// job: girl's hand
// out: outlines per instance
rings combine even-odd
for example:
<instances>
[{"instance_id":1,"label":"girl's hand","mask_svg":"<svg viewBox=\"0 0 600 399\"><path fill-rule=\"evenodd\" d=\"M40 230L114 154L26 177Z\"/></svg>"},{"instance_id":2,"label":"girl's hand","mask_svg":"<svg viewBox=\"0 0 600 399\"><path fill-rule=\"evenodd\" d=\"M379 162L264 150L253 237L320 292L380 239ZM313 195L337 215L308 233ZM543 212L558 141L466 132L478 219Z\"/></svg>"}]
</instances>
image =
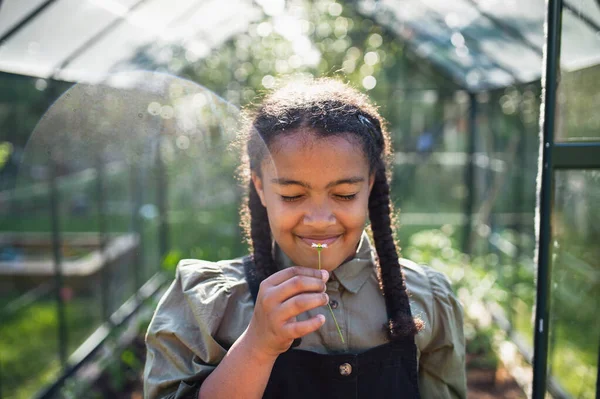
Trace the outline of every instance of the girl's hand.
<instances>
[{"instance_id":1,"label":"girl's hand","mask_svg":"<svg viewBox=\"0 0 600 399\"><path fill-rule=\"evenodd\" d=\"M267 359L274 359L280 354L288 350L294 339L304 336L315 331L323 325L326 318L321 314L304 321L296 321L296 316L311 309L327 304L329 299L326 293L326 282L329 276L327 271L295 266L277 272L261 282L252 318L244 335L248 344L257 355L266 356Z\"/></svg>"}]
</instances>

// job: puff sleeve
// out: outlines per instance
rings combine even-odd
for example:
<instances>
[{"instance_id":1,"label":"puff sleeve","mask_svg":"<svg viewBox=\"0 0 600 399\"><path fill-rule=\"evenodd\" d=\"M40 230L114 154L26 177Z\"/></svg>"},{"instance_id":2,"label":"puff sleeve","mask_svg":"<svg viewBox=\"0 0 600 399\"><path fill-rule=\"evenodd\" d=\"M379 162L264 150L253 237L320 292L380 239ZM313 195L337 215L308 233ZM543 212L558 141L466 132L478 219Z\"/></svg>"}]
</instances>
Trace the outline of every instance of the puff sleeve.
<instances>
[{"instance_id":1,"label":"puff sleeve","mask_svg":"<svg viewBox=\"0 0 600 399\"><path fill-rule=\"evenodd\" d=\"M421 348L419 382L422 398L466 398L466 390L465 347L463 327L463 310L458 300L455 296L445 275L427 267L425 269L432 290L431 339L425 348Z\"/></svg>"},{"instance_id":2,"label":"puff sleeve","mask_svg":"<svg viewBox=\"0 0 600 399\"><path fill-rule=\"evenodd\" d=\"M225 355L227 348L235 339L235 333L227 339L219 339L219 331L228 317L240 319L236 313L234 303L239 303L242 298L236 298L236 282L224 273L223 266L216 263L196 260L182 260L177 266L175 279L159 302L146 334L147 357L144 372L144 399L173 398L188 398L197 397L200 385L215 368ZM238 332L244 326L239 325Z\"/></svg>"}]
</instances>

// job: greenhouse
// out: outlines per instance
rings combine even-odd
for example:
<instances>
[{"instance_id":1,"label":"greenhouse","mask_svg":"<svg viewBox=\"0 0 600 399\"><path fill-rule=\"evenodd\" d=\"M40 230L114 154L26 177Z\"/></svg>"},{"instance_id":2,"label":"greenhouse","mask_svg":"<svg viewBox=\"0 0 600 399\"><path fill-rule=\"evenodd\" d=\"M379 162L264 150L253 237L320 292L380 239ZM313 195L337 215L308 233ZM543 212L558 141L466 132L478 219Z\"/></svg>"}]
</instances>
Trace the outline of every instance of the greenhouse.
<instances>
[{"instance_id":1,"label":"greenhouse","mask_svg":"<svg viewBox=\"0 0 600 399\"><path fill-rule=\"evenodd\" d=\"M240 225L240 206L245 194L237 175L240 159L238 137L243 111L288 80L334 77L369 95L386 121L392 140L391 198L397 240L403 257L446 274L463 309L468 398L600 398L600 320L594 314L600 306L600 71L600 1L596 0L347 0L85 0L0 0L0 389L0 398L141 398L146 353L144 335L157 304L173 280L180 259L222 260L238 258L250 253Z\"/></svg>"}]
</instances>

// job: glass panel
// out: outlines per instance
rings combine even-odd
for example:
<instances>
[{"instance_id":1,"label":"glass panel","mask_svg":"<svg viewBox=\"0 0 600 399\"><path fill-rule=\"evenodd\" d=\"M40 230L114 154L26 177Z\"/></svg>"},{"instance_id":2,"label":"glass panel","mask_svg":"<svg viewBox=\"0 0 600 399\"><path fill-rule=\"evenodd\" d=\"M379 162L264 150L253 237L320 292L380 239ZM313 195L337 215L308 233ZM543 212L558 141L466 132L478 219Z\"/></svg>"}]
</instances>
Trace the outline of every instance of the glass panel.
<instances>
[{"instance_id":1,"label":"glass panel","mask_svg":"<svg viewBox=\"0 0 600 399\"><path fill-rule=\"evenodd\" d=\"M106 256L106 271L109 314L111 314L128 299L134 294L137 244L132 229L131 203L132 195L130 168L128 164L121 160L117 161L105 160L101 168L103 179L103 188L105 193L104 218L106 236L105 240Z\"/></svg>"},{"instance_id":2,"label":"glass panel","mask_svg":"<svg viewBox=\"0 0 600 399\"><path fill-rule=\"evenodd\" d=\"M598 362L600 327L600 319L596 316L600 304L600 246L600 171L595 170L587 171L560 171L555 173L555 204L553 212L553 260L551 282L551 306L548 356L549 374L560 387L572 397L583 398L595 398L596 381L598 372Z\"/></svg>"},{"instance_id":3,"label":"glass panel","mask_svg":"<svg viewBox=\"0 0 600 399\"><path fill-rule=\"evenodd\" d=\"M561 65L569 71L600 63L600 6L597 2L585 0L571 0L566 2L563 7L562 20L561 53Z\"/></svg>"},{"instance_id":4,"label":"glass panel","mask_svg":"<svg viewBox=\"0 0 600 399\"><path fill-rule=\"evenodd\" d=\"M596 65L585 69L572 72L563 72L559 89L559 100L558 109L559 115L557 133L557 141L594 141L600 139L600 114L598 111L598 105L600 98L600 65Z\"/></svg>"},{"instance_id":5,"label":"glass panel","mask_svg":"<svg viewBox=\"0 0 600 399\"><path fill-rule=\"evenodd\" d=\"M509 28L515 31L525 39L531 46L537 48L541 51L544 45L544 36L543 27L545 20L546 9L545 2L541 1L524 1L526 2L510 1L499 2L493 1L479 1L474 3L481 13L501 23L498 29L499 35L505 28Z\"/></svg>"},{"instance_id":6,"label":"glass panel","mask_svg":"<svg viewBox=\"0 0 600 399\"><path fill-rule=\"evenodd\" d=\"M561 64L562 68L559 88L558 107L558 120L556 136L556 141L592 141L600 139L600 115L597 111L600 93L600 3L592 0L570 0L564 4L561 43Z\"/></svg>"},{"instance_id":7,"label":"glass panel","mask_svg":"<svg viewBox=\"0 0 600 399\"><path fill-rule=\"evenodd\" d=\"M58 178L59 217L61 238L63 249L63 285L61 289L61 294L65 307L66 328L68 340L67 356L74 352L102 323L100 283L100 275L104 265L99 253L98 226L98 214L94 199L98 197L95 190L97 178L90 169L84 167L77 171L64 164L60 166L63 171L71 170ZM38 129L34 134L32 142L34 144L41 134L50 134L46 129ZM49 116L53 113L51 108Z\"/></svg>"},{"instance_id":8,"label":"glass panel","mask_svg":"<svg viewBox=\"0 0 600 399\"><path fill-rule=\"evenodd\" d=\"M244 0L237 0L225 7L217 0L202 2L191 0L179 0L177 6L166 0L147 1L128 15L124 22L117 25L93 44L58 75L61 79L73 81L102 82L110 72L142 68L146 69L160 66L171 70L177 74L184 66L206 56L213 49L236 33L245 31L251 21L258 18L258 8L250 5ZM174 57L178 51L182 51L183 58Z\"/></svg>"},{"instance_id":9,"label":"glass panel","mask_svg":"<svg viewBox=\"0 0 600 399\"><path fill-rule=\"evenodd\" d=\"M47 1L45 0L31 0L29 1L4 1L0 10L0 36L2 36L19 23L32 12L34 12L41 5Z\"/></svg>"},{"instance_id":10,"label":"glass panel","mask_svg":"<svg viewBox=\"0 0 600 399\"><path fill-rule=\"evenodd\" d=\"M593 24L600 25L600 7L596 0L568 0L563 4L569 5L573 13L584 16L592 22Z\"/></svg>"},{"instance_id":11,"label":"glass panel","mask_svg":"<svg viewBox=\"0 0 600 399\"><path fill-rule=\"evenodd\" d=\"M542 37L543 15L543 5L532 7L536 17L541 10L541 18L528 18L527 23L518 23L507 28L502 18L515 19L513 14L525 12L522 8L512 10L506 15L488 17L489 10L480 10L479 5L472 2L460 1L446 2L437 0L397 2L392 0L378 2L375 8L365 1L363 5L367 12L373 12L380 23L391 26L414 47L418 54L450 73L465 87L475 90L498 88L521 82L529 82L539 78L541 62L541 44L537 44ZM534 36L535 42L521 36Z\"/></svg>"},{"instance_id":12,"label":"glass panel","mask_svg":"<svg viewBox=\"0 0 600 399\"><path fill-rule=\"evenodd\" d=\"M63 0L55 3L50 6L30 23L25 26L0 47L0 68L5 71L43 77L50 77L61 63L89 39L106 26L116 19L115 15L105 9L93 6L91 2L84 2L77 0Z\"/></svg>"},{"instance_id":13,"label":"glass panel","mask_svg":"<svg viewBox=\"0 0 600 399\"><path fill-rule=\"evenodd\" d=\"M157 65L171 61L171 53L164 49L172 44L185 42L190 62L206 55L210 49L218 45L235 33L245 30L251 20L257 18L258 7L250 5L247 1L239 0L225 8L217 1L200 4L195 0L181 0L173 1L155 0L149 1L125 0L106 2L95 1L61 0L51 5L0 47L0 70L48 78L55 74L55 78L70 81L101 81L109 71L114 71L117 64L122 71L129 60L134 60L143 47L149 47L154 49L151 53ZM0 27L6 14L12 15L25 12L19 9L4 11L3 7L0 19ZM69 64L65 72L57 69L74 54L78 55ZM81 53L76 54L84 43L85 47Z\"/></svg>"},{"instance_id":14,"label":"glass panel","mask_svg":"<svg viewBox=\"0 0 600 399\"><path fill-rule=\"evenodd\" d=\"M487 183L489 187L484 194L480 217L482 221L492 206L489 218L490 228L482 230L489 235L483 236L489 255L486 265L490 272L496 275L496 285L504 291L512 293L497 299L514 331L529 348L533 348L532 323L533 302L535 294L533 251L534 243L533 218L535 206L535 187L536 175L539 99L540 87L537 83L498 90L490 94L487 116L491 137L489 147L490 160Z\"/></svg>"},{"instance_id":15,"label":"glass panel","mask_svg":"<svg viewBox=\"0 0 600 399\"><path fill-rule=\"evenodd\" d=\"M49 200L48 166L42 163L22 163L23 155L29 136L45 110L69 85L49 83L43 80L9 75L0 75L0 144L5 152L0 160L0 285L0 384L4 398L31 398L42 387L52 381L60 371L57 297L54 276ZM63 255L68 259L77 255L63 246Z\"/></svg>"},{"instance_id":16,"label":"glass panel","mask_svg":"<svg viewBox=\"0 0 600 399\"><path fill-rule=\"evenodd\" d=\"M444 225L453 225L460 235L465 221L463 214L466 191L464 170L467 158L465 151L467 143L468 96L460 96L460 102L456 103L450 93L441 91L425 90L404 93L393 100L394 108L389 112L396 118L398 127L393 131L394 155L392 195L400 210L400 223L402 227L398 232L401 242L409 242L411 234L424 229L438 228ZM425 181L435 181L437 184L421 184Z\"/></svg>"},{"instance_id":17,"label":"glass panel","mask_svg":"<svg viewBox=\"0 0 600 399\"><path fill-rule=\"evenodd\" d=\"M140 273L141 277L140 285L144 283L161 269L161 261L159 241L159 234L158 211L157 201L158 183L150 162L140 164L137 171L133 172L139 177L140 183L137 188L139 201L137 208L139 245L142 268Z\"/></svg>"}]
</instances>

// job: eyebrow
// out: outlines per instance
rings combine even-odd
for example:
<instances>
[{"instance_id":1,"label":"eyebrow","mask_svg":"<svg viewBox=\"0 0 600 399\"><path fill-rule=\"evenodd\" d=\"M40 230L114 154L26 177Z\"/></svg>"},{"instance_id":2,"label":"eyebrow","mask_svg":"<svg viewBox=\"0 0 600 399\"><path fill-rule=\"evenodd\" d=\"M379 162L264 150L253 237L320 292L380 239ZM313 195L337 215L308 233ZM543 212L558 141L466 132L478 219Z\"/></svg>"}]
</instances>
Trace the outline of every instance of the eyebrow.
<instances>
[{"instance_id":1,"label":"eyebrow","mask_svg":"<svg viewBox=\"0 0 600 399\"><path fill-rule=\"evenodd\" d=\"M284 186L297 185L310 189L313 187L308 183L296 180L284 178L275 178L271 180L272 183ZM327 184L326 189L330 188L334 186L345 184L357 184L365 181L364 177L352 177L348 178L340 179Z\"/></svg>"}]
</instances>

